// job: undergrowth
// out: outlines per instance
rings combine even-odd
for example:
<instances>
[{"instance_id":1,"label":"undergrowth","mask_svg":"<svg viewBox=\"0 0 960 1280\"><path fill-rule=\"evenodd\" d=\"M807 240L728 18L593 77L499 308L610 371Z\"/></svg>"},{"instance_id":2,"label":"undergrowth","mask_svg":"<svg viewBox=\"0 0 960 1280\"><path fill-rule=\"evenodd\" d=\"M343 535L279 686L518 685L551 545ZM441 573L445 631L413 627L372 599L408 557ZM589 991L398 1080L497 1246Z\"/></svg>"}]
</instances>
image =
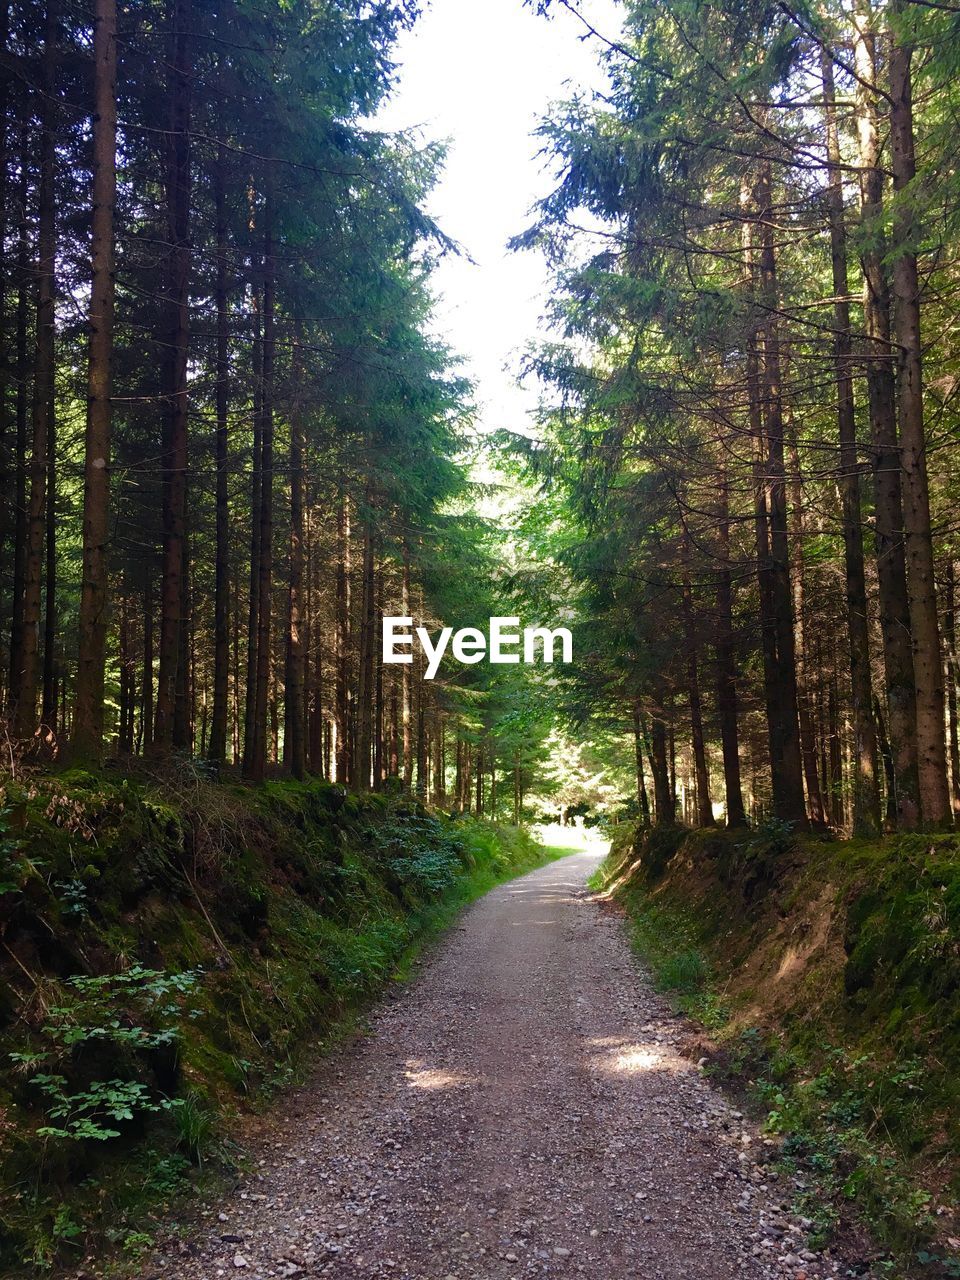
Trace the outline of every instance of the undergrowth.
<instances>
[{"instance_id":1,"label":"undergrowth","mask_svg":"<svg viewBox=\"0 0 960 1280\"><path fill-rule=\"evenodd\" d=\"M777 1137L782 1161L796 1177L799 1211L811 1222L814 1243L826 1244L851 1227L865 1224L876 1245L870 1262L875 1274L960 1277L958 1137L960 1133L957 1056L960 1045L960 862L954 838L910 837L887 843L799 841L783 829L762 828L749 833L691 832L673 828L647 833L621 831L594 885L610 888L627 909L634 944L659 990L708 1029L715 1043L707 1070L745 1095L767 1132Z\"/></svg>"},{"instance_id":2,"label":"undergrowth","mask_svg":"<svg viewBox=\"0 0 960 1280\"><path fill-rule=\"evenodd\" d=\"M323 783L272 782L256 789L212 781L187 761L161 778L115 779L75 771L6 784L0 791L0 1272L48 1272L110 1248L134 1261L149 1249L154 1221L204 1173L214 1177L229 1169L238 1155L227 1138L239 1106L261 1105L295 1078L309 1055L346 1033L364 1002L407 969L419 946L442 929L462 905L504 879L541 864L549 855L525 833L478 820L433 814L405 795L357 797Z\"/></svg>"}]
</instances>

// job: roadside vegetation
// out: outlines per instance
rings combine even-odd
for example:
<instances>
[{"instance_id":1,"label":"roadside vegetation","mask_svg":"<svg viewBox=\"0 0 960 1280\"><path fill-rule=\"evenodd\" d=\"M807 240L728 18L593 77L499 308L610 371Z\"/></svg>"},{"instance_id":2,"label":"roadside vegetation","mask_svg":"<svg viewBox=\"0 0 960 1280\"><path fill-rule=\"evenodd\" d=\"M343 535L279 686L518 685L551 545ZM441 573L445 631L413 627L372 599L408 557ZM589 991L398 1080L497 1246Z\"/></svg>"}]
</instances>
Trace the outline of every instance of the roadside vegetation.
<instances>
[{"instance_id":1,"label":"roadside vegetation","mask_svg":"<svg viewBox=\"0 0 960 1280\"><path fill-rule=\"evenodd\" d=\"M4 783L0 812L0 1270L43 1269L81 1259L91 1247L134 1257L149 1246L154 1215L194 1185L198 1171L214 1177L230 1170L239 1154L229 1137L240 1109L261 1106L327 1046L352 1029L367 1000L406 970L415 952L468 902L500 881L553 858L523 831L478 819L434 814L406 794L355 796L326 783L273 782L256 789L212 780L186 761L158 776L118 777L74 771Z\"/></svg>"},{"instance_id":2,"label":"roadside vegetation","mask_svg":"<svg viewBox=\"0 0 960 1280\"><path fill-rule=\"evenodd\" d=\"M705 1029L689 1052L706 1059L705 1070L743 1094L802 1186L797 1206L821 1241L843 1232L860 1234L875 1275L960 1275L960 1227L954 1209L960 1184L960 1094L955 1070L960 1043L960 878L956 836L903 836L882 846L866 841L835 842L793 838L780 824L769 823L749 833L621 826L595 884L625 907L637 950L664 994Z\"/></svg>"}]
</instances>

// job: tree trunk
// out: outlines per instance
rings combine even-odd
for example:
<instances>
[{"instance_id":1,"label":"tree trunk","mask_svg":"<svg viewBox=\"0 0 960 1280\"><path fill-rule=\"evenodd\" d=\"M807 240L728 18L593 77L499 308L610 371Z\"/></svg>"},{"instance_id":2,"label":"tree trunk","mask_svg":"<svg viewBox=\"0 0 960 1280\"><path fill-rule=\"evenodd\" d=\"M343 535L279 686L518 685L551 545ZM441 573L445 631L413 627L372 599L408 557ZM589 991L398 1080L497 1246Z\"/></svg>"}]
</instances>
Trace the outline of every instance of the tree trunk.
<instances>
[{"instance_id":1,"label":"tree trunk","mask_svg":"<svg viewBox=\"0 0 960 1280\"><path fill-rule=\"evenodd\" d=\"M100 762L103 745L103 711L108 598L107 546L109 519L112 409L111 405L114 307L114 213L116 198L116 109L117 25L116 0L95 0L92 219L92 279L89 311L88 398L85 439L82 576L79 621L79 652L71 743L74 759ZM128 747L132 751L132 733Z\"/></svg>"},{"instance_id":2,"label":"tree trunk","mask_svg":"<svg viewBox=\"0 0 960 1280\"><path fill-rule=\"evenodd\" d=\"M433 769L433 803L439 806L443 805L446 797L445 792L444 728L444 721L442 713L438 708L435 713L435 731L433 743L434 750Z\"/></svg>"},{"instance_id":3,"label":"tree trunk","mask_svg":"<svg viewBox=\"0 0 960 1280\"><path fill-rule=\"evenodd\" d=\"M256 703L259 607L261 508L263 487L262 454L263 355L261 271L252 264L254 279L252 291L253 346L252 350L253 378L253 431L251 469L251 502L250 549L246 630L246 656L242 772L246 776L253 767L255 747Z\"/></svg>"},{"instance_id":4,"label":"tree trunk","mask_svg":"<svg viewBox=\"0 0 960 1280\"><path fill-rule=\"evenodd\" d=\"M14 502L14 543L10 645L9 710L15 713L17 694L22 677L24 587L27 539L27 468L28 398L28 343L29 305L28 280L30 271L28 225L29 133L24 125L20 138L20 178L18 194L17 279L17 301L15 323L15 368L16 386L15 421L16 443Z\"/></svg>"},{"instance_id":5,"label":"tree trunk","mask_svg":"<svg viewBox=\"0 0 960 1280\"><path fill-rule=\"evenodd\" d=\"M952 815L947 780L944 732L944 695L932 543L924 421L920 319L920 290L916 250L918 235L910 188L915 176L912 92L912 48L896 33L897 20L904 14L903 0L893 0L889 70L890 92L890 158L895 192L899 198L894 209L892 235L894 314L898 356L899 423L903 480L903 510L908 592L916 699L918 778L922 820L930 827L950 826Z\"/></svg>"},{"instance_id":6,"label":"tree trunk","mask_svg":"<svg viewBox=\"0 0 960 1280\"><path fill-rule=\"evenodd\" d=\"M829 792L833 826L842 827L844 815L843 794L842 742L840 728L840 702L835 669L830 678L828 699L829 739Z\"/></svg>"},{"instance_id":7,"label":"tree trunk","mask_svg":"<svg viewBox=\"0 0 960 1280\"><path fill-rule=\"evenodd\" d=\"M286 666L284 700L284 760L295 778L302 779L306 773L306 756L304 734L304 699L306 656L303 641L304 525L304 445L299 392L302 371L300 366L298 338L294 353L291 376L294 394L290 425L290 495L291 513Z\"/></svg>"},{"instance_id":8,"label":"tree trunk","mask_svg":"<svg viewBox=\"0 0 960 1280\"><path fill-rule=\"evenodd\" d=\"M341 491L337 517L336 623L337 647L336 695L336 726L337 732L336 779L341 784L349 781L350 746L348 729L350 657L350 524L347 496Z\"/></svg>"},{"instance_id":9,"label":"tree trunk","mask_svg":"<svg viewBox=\"0 0 960 1280\"><path fill-rule=\"evenodd\" d=\"M774 245L773 202L769 162L762 161L755 198L760 229L760 255L759 262L760 294L766 317L763 330L762 383L767 457L765 483L769 531L769 550L766 568L770 581L769 591L776 656L776 680L779 696L779 723L771 725L771 734L778 736L780 765L774 785L774 804L776 816L801 828L806 826L799 722L794 629L789 558L778 310L779 302Z\"/></svg>"},{"instance_id":10,"label":"tree trunk","mask_svg":"<svg viewBox=\"0 0 960 1280\"><path fill-rule=\"evenodd\" d=\"M230 614L229 489L229 345L227 237L228 233L225 181L226 149L220 144L214 171L216 255L215 301L217 320L216 344L215 537L213 692L208 757L218 765L226 759L230 657Z\"/></svg>"},{"instance_id":11,"label":"tree trunk","mask_svg":"<svg viewBox=\"0 0 960 1280\"><path fill-rule=\"evenodd\" d=\"M8 262L6 254L9 204L9 182L13 136L10 103L12 78L0 76L0 559L6 565L7 545L13 525L11 517L14 499L16 459L10 448L9 392L15 389L13 364L10 358L11 347L7 329ZM10 5L8 0L0 0L0 48L7 49L10 24ZM7 673L0 672L0 716L5 711L7 699L4 684Z\"/></svg>"},{"instance_id":12,"label":"tree trunk","mask_svg":"<svg viewBox=\"0 0 960 1280\"><path fill-rule=\"evenodd\" d=\"M182 546L180 623L178 629L178 648L172 744L174 748L192 753L194 718L193 697L194 689L192 656L193 646L192 592L189 526L185 514ZM184 502L185 512L187 508L187 493L185 488Z\"/></svg>"},{"instance_id":13,"label":"tree trunk","mask_svg":"<svg viewBox=\"0 0 960 1280\"><path fill-rule=\"evenodd\" d=\"M47 466L47 492L45 512L45 581L41 721L44 738L49 747L54 747L57 730L58 704L57 677L57 638L58 632L57 593L57 464L56 409L53 387L48 419Z\"/></svg>"},{"instance_id":14,"label":"tree trunk","mask_svg":"<svg viewBox=\"0 0 960 1280\"><path fill-rule=\"evenodd\" d=\"M883 237L883 171L880 166L880 146L876 95L869 87L876 83L875 37L868 0L859 0L855 17L855 68L859 79L856 89L862 223L866 231L861 259L864 276L864 315L867 340L866 367L869 412L873 448L876 555L880 622L886 680L889 733L896 783L892 797L897 824L905 830L915 827L919 819L915 693L903 535L901 463L897 439L893 348L890 335L890 296L885 264L886 250Z\"/></svg>"},{"instance_id":15,"label":"tree trunk","mask_svg":"<svg viewBox=\"0 0 960 1280\"><path fill-rule=\"evenodd\" d=\"M169 19L171 27L171 46L167 89L171 106L167 176L168 252L166 289L170 313L164 453L163 552L159 656L154 748L163 752L173 745L179 665L182 643L184 585L183 579L188 453L188 372L190 249L191 148L190 143L192 70L191 0L171 0Z\"/></svg>"},{"instance_id":16,"label":"tree trunk","mask_svg":"<svg viewBox=\"0 0 960 1280\"><path fill-rule=\"evenodd\" d=\"M878 746L883 765L887 789L885 812L885 825L891 830L895 828L897 822L896 799L897 780L896 769L891 746L886 733L880 700L875 696L874 707L877 729Z\"/></svg>"},{"instance_id":17,"label":"tree trunk","mask_svg":"<svg viewBox=\"0 0 960 1280\"><path fill-rule=\"evenodd\" d=\"M845 216L832 56L825 47L822 52L822 70L829 183L827 193L830 232L834 307L834 349L837 389L837 415L840 450L840 481L854 741L853 833L868 836L878 834L881 824L876 732L871 679L868 624L854 394Z\"/></svg>"},{"instance_id":18,"label":"tree trunk","mask_svg":"<svg viewBox=\"0 0 960 1280\"><path fill-rule=\"evenodd\" d=\"M275 268L273 237L272 193L268 188L264 203L264 279L263 302L261 458L260 529L257 598L258 596L257 654L252 756L247 776L256 782L264 777L267 754L267 735L271 670L274 463Z\"/></svg>"},{"instance_id":19,"label":"tree trunk","mask_svg":"<svg viewBox=\"0 0 960 1280\"><path fill-rule=\"evenodd\" d=\"M717 678L716 699L720 730L724 773L726 824L729 829L747 826L743 799L739 750L739 720L733 626L733 596L730 552L729 481L724 463L723 467L719 491L718 529L720 563L717 585L717 638L715 646Z\"/></svg>"},{"instance_id":20,"label":"tree trunk","mask_svg":"<svg viewBox=\"0 0 960 1280\"><path fill-rule=\"evenodd\" d=\"M774 813L784 818L797 807L797 786L802 800L802 779L799 775L799 765L787 760L785 738L789 713L784 704L784 688L778 651L778 626L773 588L768 473L759 346L760 320L751 314L746 341L746 378L749 432L754 443L754 509L765 707ZM757 216L754 199L745 182L740 199L743 209L743 246L749 301L753 304L756 291L756 270L754 244L754 223Z\"/></svg>"},{"instance_id":21,"label":"tree trunk","mask_svg":"<svg viewBox=\"0 0 960 1280\"><path fill-rule=\"evenodd\" d=\"M375 600L374 587L374 536L369 513L371 508L371 495L369 488L366 497L367 515L363 528L363 550L361 586L357 694L357 722L354 746L354 762L353 771L354 783L358 790L366 791L370 789L373 732Z\"/></svg>"},{"instance_id":22,"label":"tree trunk","mask_svg":"<svg viewBox=\"0 0 960 1280\"><path fill-rule=\"evenodd\" d=\"M699 677L699 657L688 563L689 559L688 537L684 532L682 551L683 567L682 597L687 663L687 684L696 785L698 824L701 828L715 826L709 790L709 775L706 756Z\"/></svg>"},{"instance_id":23,"label":"tree trunk","mask_svg":"<svg viewBox=\"0 0 960 1280\"><path fill-rule=\"evenodd\" d=\"M420 655L416 655L413 669L416 673L415 692L416 709L415 714L416 794L422 801L426 802L427 786L428 758L426 736L427 687L423 675L426 660ZM478 764L478 788L482 791L483 767L483 754L481 754ZM482 805L478 797L477 815L482 815ZM421 617L423 614L423 608L421 599Z\"/></svg>"},{"instance_id":24,"label":"tree trunk","mask_svg":"<svg viewBox=\"0 0 960 1280\"><path fill-rule=\"evenodd\" d=\"M945 674L949 723L949 753L952 788L952 803L955 818L960 818L960 727L958 723L958 696L957 692L958 666L956 643L956 590L954 561L950 556L946 566L946 608L944 622L944 636L946 648Z\"/></svg>"},{"instance_id":25,"label":"tree trunk","mask_svg":"<svg viewBox=\"0 0 960 1280\"><path fill-rule=\"evenodd\" d=\"M792 584L797 684L798 712L803 769L809 816L816 827L822 828L827 825L828 817L819 781L816 741L813 719L806 642L806 616L805 517L803 502L803 484L799 449L791 417L785 414L785 427L788 423L791 463L790 494L791 505L790 520L796 551Z\"/></svg>"},{"instance_id":26,"label":"tree trunk","mask_svg":"<svg viewBox=\"0 0 960 1280\"><path fill-rule=\"evenodd\" d=\"M319 608L320 595L315 576L314 563L315 551L313 534L314 524L313 519L308 519L307 526L308 550L308 580L310 584L309 617L310 628L309 633L313 654L313 676L309 704L309 735L310 743L309 754L311 771L324 778L328 773L325 760L324 738L323 645Z\"/></svg>"},{"instance_id":27,"label":"tree trunk","mask_svg":"<svg viewBox=\"0 0 960 1280\"><path fill-rule=\"evenodd\" d=\"M412 783L413 767L411 722L413 664L401 665L402 697L402 753L403 757L402 774L404 787L409 790ZM402 580L401 589L401 616L410 616L410 561L409 550L405 542L403 548Z\"/></svg>"},{"instance_id":28,"label":"tree trunk","mask_svg":"<svg viewBox=\"0 0 960 1280\"><path fill-rule=\"evenodd\" d=\"M23 616L19 679L13 693L15 707L14 736L25 740L33 737L37 728L37 700L39 677L39 646L49 455L53 429L52 418L55 370L55 295L56 239L55 206L57 40L59 23L57 0L48 0L41 70L38 219L37 291L33 412L23 596Z\"/></svg>"},{"instance_id":29,"label":"tree trunk","mask_svg":"<svg viewBox=\"0 0 960 1280\"><path fill-rule=\"evenodd\" d=\"M381 660L382 646L382 622L384 610L385 575L382 566L380 571L376 576L376 594L372 648L372 660L375 666L375 685L374 689L375 709L373 736L373 784L375 789L381 790L385 774L385 696L384 667Z\"/></svg>"},{"instance_id":30,"label":"tree trunk","mask_svg":"<svg viewBox=\"0 0 960 1280\"><path fill-rule=\"evenodd\" d=\"M652 719L651 761L654 783L655 825L673 825L676 821L676 803L674 786L671 781L668 762L667 739L667 729L663 720L655 715Z\"/></svg>"},{"instance_id":31,"label":"tree trunk","mask_svg":"<svg viewBox=\"0 0 960 1280\"><path fill-rule=\"evenodd\" d=\"M133 690L130 675L130 628L127 604L125 594L121 601L119 627L119 709L116 745L118 754L122 756L128 752L127 733Z\"/></svg>"},{"instance_id":32,"label":"tree trunk","mask_svg":"<svg viewBox=\"0 0 960 1280\"><path fill-rule=\"evenodd\" d=\"M645 781L642 716L639 700L635 700L633 707L633 723L638 805L641 820L644 826L650 826L650 812L649 799ZM520 819L515 816L515 824Z\"/></svg>"}]
</instances>

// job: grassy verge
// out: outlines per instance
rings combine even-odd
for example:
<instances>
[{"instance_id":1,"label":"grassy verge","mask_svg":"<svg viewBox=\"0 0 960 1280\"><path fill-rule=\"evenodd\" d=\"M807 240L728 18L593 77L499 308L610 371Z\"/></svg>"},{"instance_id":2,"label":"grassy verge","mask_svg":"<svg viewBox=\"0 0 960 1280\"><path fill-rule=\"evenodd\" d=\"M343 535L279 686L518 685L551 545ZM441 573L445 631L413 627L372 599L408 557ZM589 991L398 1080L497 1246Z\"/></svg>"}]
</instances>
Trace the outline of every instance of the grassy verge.
<instances>
[{"instance_id":1,"label":"grassy verge","mask_svg":"<svg viewBox=\"0 0 960 1280\"><path fill-rule=\"evenodd\" d=\"M0 1273L45 1272L111 1251L132 1261L149 1249L154 1221L201 1178L221 1175L238 1156L227 1138L239 1109L262 1106L297 1075L312 1054L337 1042L383 985L408 972L413 956L469 902L498 883L553 857L523 831L433 814L404 795L355 797L325 784L271 783L255 789L209 780L185 763L161 777L115 778L74 772L7 783L0 794Z\"/></svg>"},{"instance_id":2,"label":"grassy verge","mask_svg":"<svg viewBox=\"0 0 960 1280\"><path fill-rule=\"evenodd\" d=\"M960 1038L960 865L954 837L928 837L877 844L798 842L774 828L744 835L673 830L639 834L622 831L596 881L626 907L635 944L660 990L705 1028L708 1070L740 1093L779 1143L781 1158L802 1186L796 1208L809 1220L818 1243L842 1237L878 1275L949 1277L960 1276L960 1156L960 1088L956 1051Z\"/></svg>"}]
</instances>

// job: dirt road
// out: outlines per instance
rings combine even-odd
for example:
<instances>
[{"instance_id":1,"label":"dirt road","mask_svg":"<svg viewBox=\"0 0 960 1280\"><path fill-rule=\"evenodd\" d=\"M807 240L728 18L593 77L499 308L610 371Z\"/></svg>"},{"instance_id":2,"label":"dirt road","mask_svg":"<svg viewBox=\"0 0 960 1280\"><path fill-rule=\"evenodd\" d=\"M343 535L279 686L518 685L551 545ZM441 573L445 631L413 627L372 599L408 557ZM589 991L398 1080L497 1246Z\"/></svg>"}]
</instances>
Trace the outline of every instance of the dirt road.
<instances>
[{"instance_id":1,"label":"dirt road","mask_svg":"<svg viewBox=\"0 0 960 1280\"><path fill-rule=\"evenodd\" d=\"M310 1085L290 1096L264 1126L254 1153L261 1171L202 1219L203 1226L184 1244L172 1239L142 1274L188 1280L233 1274L243 1277L389 1277L404 1280L587 1276L592 1280L723 1280L727 1277L818 1277L836 1274L836 1263L805 1251L801 1233L780 1206L788 1191L763 1162L764 1144L677 1050L686 1032L638 972L620 919L594 902L584 886L600 855L581 852L499 888L473 906L426 962L418 979L374 1015L371 1035L327 1062Z\"/></svg>"}]
</instances>

